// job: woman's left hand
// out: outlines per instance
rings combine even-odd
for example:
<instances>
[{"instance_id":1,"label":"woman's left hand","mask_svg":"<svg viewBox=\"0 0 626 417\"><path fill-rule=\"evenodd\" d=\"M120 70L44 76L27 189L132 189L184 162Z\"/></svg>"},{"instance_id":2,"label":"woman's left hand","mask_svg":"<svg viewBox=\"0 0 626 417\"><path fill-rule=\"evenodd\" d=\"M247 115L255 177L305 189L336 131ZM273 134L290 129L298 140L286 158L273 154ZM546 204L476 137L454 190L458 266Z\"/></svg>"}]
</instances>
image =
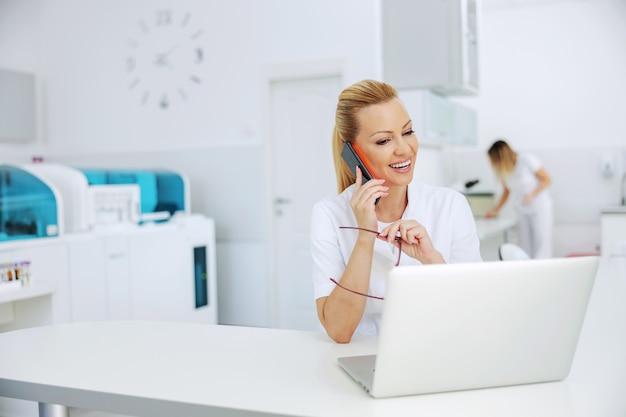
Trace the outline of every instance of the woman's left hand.
<instances>
[{"instance_id":1,"label":"woman's left hand","mask_svg":"<svg viewBox=\"0 0 626 417\"><path fill-rule=\"evenodd\" d=\"M384 240L398 247L399 245L395 238L399 237L402 241L401 249L405 254L418 260L424 264L441 263L445 263L443 257L434 247L426 229L423 225L414 220L399 220L384 228L378 235L379 239Z\"/></svg>"},{"instance_id":2,"label":"woman's left hand","mask_svg":"<svg viewBox=\"0 0 626 417\"><path fill-rule=\"evenodd\" d=\"M524 195L524 199L523 200L522 205L527 206L531 205L532 202L534 198L534 195L531 193L529 193Z\"/></svg>"}]
</instances>

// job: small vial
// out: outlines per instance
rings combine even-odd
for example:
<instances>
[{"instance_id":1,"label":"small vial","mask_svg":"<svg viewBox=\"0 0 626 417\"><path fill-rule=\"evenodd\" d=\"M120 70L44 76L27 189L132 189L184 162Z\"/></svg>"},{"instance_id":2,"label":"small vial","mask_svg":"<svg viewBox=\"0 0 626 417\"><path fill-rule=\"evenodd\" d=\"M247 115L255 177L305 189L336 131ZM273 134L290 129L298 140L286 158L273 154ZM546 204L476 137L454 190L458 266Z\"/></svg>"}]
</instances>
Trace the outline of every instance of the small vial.
<instances>
[{"instance_id":1,"label":"small vial","mask_svg":"<svg viewBox=\"0 0 626 417\"><path fill-rule=\"evenodd\" d=\"M22 261L19 266L20 274L19 273L20 278L22 281L22 286L28 286L31 284L31 280L30 261Z\"/></svg>"}]
</instances>

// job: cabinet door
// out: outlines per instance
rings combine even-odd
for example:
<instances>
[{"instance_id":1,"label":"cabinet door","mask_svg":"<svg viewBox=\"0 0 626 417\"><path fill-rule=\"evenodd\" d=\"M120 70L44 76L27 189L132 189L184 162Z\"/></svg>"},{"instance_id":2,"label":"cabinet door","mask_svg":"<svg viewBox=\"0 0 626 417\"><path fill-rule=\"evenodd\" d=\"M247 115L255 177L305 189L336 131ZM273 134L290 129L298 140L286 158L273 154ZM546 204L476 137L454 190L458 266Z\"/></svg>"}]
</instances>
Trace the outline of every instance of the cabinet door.
<instances>
[{"instance_id":1,"label":"cabinet door","mask_svg":"<svg viewBox=\"0 0 626 417\"><path fill-rule=\"evenodd\" d=\"M477 145L477 116L476 111L472 109L459 104L455 104L455 124L454 143L460 145Z\"/></svg>"},{"instance_id":2,"label":"cabinet door","mask_svg":"<svg viewBox=\"0 0 626 417\"><path fill-rule=\"evenodd\" d=\"M602 256L620 255L626 254L626 213L603 213L601 219L601 252Z\"/></svg>"},{"instance_id":3,"label":"cabinet door","mask_svg":"<svg viewBox=\"0 0 626 417\"><path fill-rule=\"evenodd\" d=\"M133 319L212 323L217 323L217 292L215 272L215 240L213 223L206 220L181 222L158 225L140 230L129 237L132 315Z\"/></svg>"},{"instance_id":4,"label":"cabinet door","mask_svg":"<svg viewBox=\"0 0 626 417\"><path fill-rule=\"evenodd\" d=\"M413 121L413 126L421 145L436 146L447 144L468 146L477 145L477 114L475 110L451 101L446 97L439 95L427 90L409 90L400 92L400 96L406 107Z\"/></svg>"},{"instance_id":5,"label":"cabinet door","mask_svg":"<svg viewBox=\"0 0 626 417\"><path fill-rule=\"evenodd\" d=\"M398 88L427 88L445 95L478 94L478 5L476 0L382 0L383 64L384 80Z\"/></svg>"},{"instance_id":6,"label":"cabinet door","mask_svg":"<svg viewBox=\"0 0 626 417\"><path fill-rule=\"evenodd\" d=\"M159 225L151 229L143 230L129 237L131 258L130 262L131 276L132 314L134 319L149 320L165 320L184 321L184 312L193 308L192 273L192 254L187 250L187 246L176 228L165 225Z\"/></svg>"},{"instance_id":7,"label":"cabinet door","mask_svg":"<svg viewBox=\"0 0 626 417\"><path fill-rule=\"evenodd\" d=\"M105 320L107 316L107 299L106 295L107 289L103 241L93 235L77 236L70 239L68 245L69 272L71 293L71 321L90 321Z\"/></svg>"},{"instance_id":8,"label":"cabinet door","mask_svg":"<svg viewBox=\"0 0 626 417\"><path fill-rule=\"evenodd\" d=\"M455 105L444 97L434 94L428 94L425 116L427 122L426 127L426 133L427 137L441 143L450 143L454 142L455 126Z\"/></svg>"},{"instance_id":9,"label":"cabinet door","mask_svg":"<svg viewBox=\"0 0 626 417\"><path fill-rule=\"evenodd\" d=\"M127 235L121 235L117 236L110 236L103 239L104 245L105 268L107 277L107 285L106 292L108 303L108 319L115 320L124 320L132 318L130 258L129 239Z\"/></svg>"},{"instance_id":10,"label":"cabinet door","mask_svg":"<svg viewBox=\"0 0 626 417\"><path fill-rule=\"evenodd\" d=\"M477 93L479 85L478 60L478 21L479 23L478 11L479 3L475 0L465 0L460 10L465 14L461 16L462 27L461 42L463 48L462 63L463 72L462 84L466 86L472 92Z\"/></svg>"}]
</instances>

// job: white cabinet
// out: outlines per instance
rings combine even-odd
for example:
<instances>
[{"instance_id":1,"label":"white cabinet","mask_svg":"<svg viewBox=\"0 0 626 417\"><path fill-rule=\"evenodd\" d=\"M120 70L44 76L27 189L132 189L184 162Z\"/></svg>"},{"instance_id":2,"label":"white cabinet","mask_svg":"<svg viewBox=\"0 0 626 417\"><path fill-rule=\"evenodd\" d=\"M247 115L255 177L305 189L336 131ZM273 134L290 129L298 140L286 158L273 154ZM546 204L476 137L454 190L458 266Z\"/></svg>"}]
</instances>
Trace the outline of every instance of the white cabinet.
<instances>
[{"instance_id":1,"label":"white cabinet","mask_svg":"<svg viewBox=\"0 0 626 417\"><path fill-rule=\"evenodd\" d=\"M107 313L107 318L113 320L126 319L132 316L132 311L131 274L130 269L131 255L129 237L122 235L117 236L112 235L102 239L104 246L104 260L107 276L107 285L106 289L107 303L108 308Z\"/></svg>"},{"instance_id":2,"label":"white cabinet","mask_svg":"<svg viewBox=\"0 0 626 417\"><path fill-rule=\"evenodd\" d=\"M626 255L626 206L619 206L614 208L604 209L601 218L601 252L602 256L621 255Z\"/></svg>"},{"instance_id":3,"label":"white cabinet","mask_svg":"<svg viewBox=\"0 0 626 417\"><path fill-rule=\"evenodd\" d=\"M71 289L67 278L68 274L68 254L66 245L61 238L39 238L5 242L0 242L0 264L12 264L18 262L29 261L30 285L0 293L0 332L55 323L62 323L71 321Z\"/></svg>"},{"instance_id":4,"label":"white cabinet","mask_svg":"<svg viewBox=\"0 0 626 417\"><path fill-rule=\"evenodd\" d=\"M31 286L0 292L0 332L55 323L87 321L144 319L149 320L167 320L216 324L218 320L216 256L215 251L215 225L213 220L200 215L183 215L161 224L148 224L141 227L121 227L87 233L66 235L56 238L42 238L20 241L0 242L0 264L30 261Z\"/></svg>"},{"instance_id":5,"label":"white cabinet","mask_svg":"<svg viewBox=\"0 0 626 417\"><path fill-rule=\"evenodd\" d=\"M71 287L71 315L72 321L91 321L111 319L132 319L130 283L129 259L131 255L129 249L129 233L119 233L83 234L69 235L65 237L68 247L69 263L68 267Z\"/></svg>"},{"instance_id":6,"label":"white cabinet","mask_svg":"<svg viewBox=\"0 0 626 417\"><path fill-rule=\"evenodd\" d=\"M382 0L383 74L384 80L399 89L420 88L430 89L445 95L458 95L477 94L479 89L478 70L478 22L479 0Z\"/></svg>"},{"instance_id":7,"label":"white cabinet","mask_svg":"<svg viewBox=\"0 0 626 417\"><path fill-rule=\"evenodd\" d=\"M454 103L441 96L428 92L424 92L424 98L425 104L423 116L424 124L424 138L442 143L450 142L454 142L455 124L455 112Z\"/></svg>"},{"instance_id":8,"label":"white cabinet","mask_svg":"<svg viewBox=\"0 0 626 417\"><path fill-rule=\"evenodd\" d=\"M189 322L217 323L217 290L215 276L215 257L214 224L206 219L198 219L192 223L150 228L129 237L130 254L130 277L132 300L132 315L134 319L153 320L169 320Z\"/></svg>"},{"instance_id":9,"label":"white cabinet","mask_svg":"<svg viewBox=\"0 0 626 417\"><path fill-rule=\"evenodd\" d=\"M199 215L190 215L177 218L166 223L145 225L138 228L123 228L67 237L69 249L69 265L72 294L71 301L72 321L85 321L126 319L167 320L190 322L217 323L217 292L215 254L215 228L213 220Z\"/></svg>"},{"instance_id":10,"label":"white cabinet","mask_svg":"<svg viewBox=\"0 0 626 417\"><path fill-rule=\"evenodd\" d=\"M444 145L458 145L471 146L477 144L477 114L475 110L450 100L445 97L428 90L400 90L399 95L413 121L413 127L421 145L439 146Z\"/></svg>"},{"instance_id":11,"label":"white cabinet","mask_svg":"<svg viewBox=\"0 0 626 417\"><path fill-rule=\"evenodd\" d=\"M454 144L461 145L476 145L477 143L478 130L477 121L477 114L475 110L465 106L455 103L454 109L455 111L454 118L455 122L454 127Z\"/></svg>"},{"instance_id":12,"label":"white cabinet","mask_svg":"<svg viewBox=\"0 0 626 417\"><path fill-rule=\"evenodd\" d=\"M36 83L34 74L14 71L4 69L0 69L0 102L0 140L5 140L17 142L27 142L34 141L37 135L36 116L36 91L35 87Z\"/></svg>"},{"instance_id":13,"label":"white cabinet","mask_svg":"<svg viewBox=\"0 0 626 417\"><path fill-rule=\"evenodd\" d=\"M71 321L82 321L103 320L107 318L107 306L106 302L107 278L105 258L103 254L103 241L92 234L84 235L68 235L66 239L68 251L68 268L71 293L70 301Z\"/></svg>"}]
</instances>

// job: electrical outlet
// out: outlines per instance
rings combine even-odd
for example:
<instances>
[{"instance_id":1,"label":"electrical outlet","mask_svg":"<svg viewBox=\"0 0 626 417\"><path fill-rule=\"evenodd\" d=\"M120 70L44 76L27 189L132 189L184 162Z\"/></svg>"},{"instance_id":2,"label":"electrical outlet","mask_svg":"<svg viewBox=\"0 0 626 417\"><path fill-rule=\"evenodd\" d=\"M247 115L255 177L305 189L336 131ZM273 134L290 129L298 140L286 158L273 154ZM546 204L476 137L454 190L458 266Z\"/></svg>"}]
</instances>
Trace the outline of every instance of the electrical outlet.
<instances>
[{"instance_id":1,"label":"electrical outlet","mask_svg":"<svg viewBox=\"0 0 626 417\"><path fill-rule=\"evenodd\" d=\"M607 153L602 156L601 163L601 172L604 177L608 178L612 177L615 171L615 167L613 155Z\"/></svg>"}]
</instances>

